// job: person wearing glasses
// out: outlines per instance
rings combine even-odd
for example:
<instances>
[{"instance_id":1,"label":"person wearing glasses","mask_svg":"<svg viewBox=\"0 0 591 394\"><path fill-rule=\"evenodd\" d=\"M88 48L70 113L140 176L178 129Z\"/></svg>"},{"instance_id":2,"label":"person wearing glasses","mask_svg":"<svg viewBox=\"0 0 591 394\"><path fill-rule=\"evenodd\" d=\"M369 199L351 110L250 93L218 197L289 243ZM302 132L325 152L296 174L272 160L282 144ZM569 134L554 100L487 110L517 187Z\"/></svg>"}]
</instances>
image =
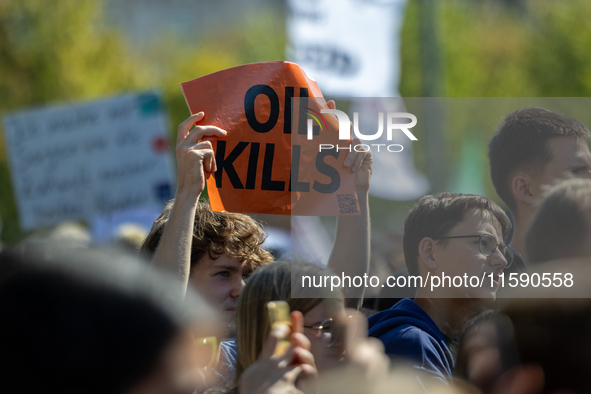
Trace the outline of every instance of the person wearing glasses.
<instances>
[{"instance_id":1,"label":"person wearing glasses","mask_svg":"<svg viewBox=\"0 0 591 394\"><path fill-rule=\"evenodd\" d=\"M178 126L176 153L177 163L177 187L174 201L170 201L155 221L140 250L142 254L160 268L173 273L179 280L179 286L175 296L181 300L189 287L198 290L214 309L222 313L224 317L224 340L219 343L217 360L211 369L218 377L220 384L226 385L234 380L236 350L234 323L238 298L247 278L257 269L273 261L273 257L263 246L266 236L262 225L249 216L241 213L213 212L207 203L199 202L207 178L216 172L215 156L210 140L214 138L225 138L228 132L215 126L204 124L205 114L200 112L191 116ZM360 215L342 216L338 219L334 246L327 264L338 274L345 273L350 276L367 274L369 263L369 216L368 193L372 171L372 152L348 152L343 165L354 174L354 181L359 201ZM362 296L359 288L350 288L351 298ZM328 101L329 108L334 109L334 101Z\"/></svg>"},{"instance_id":2,"label":"person wearing glasses","mask_svg":"<svg viewBox=\"0 0 591 394\"><path fill-rule=\"evenodd\" d=\"M265 342L272 328L268 317L267 304L272 301L286 301L292 312L297 311L303 315L303 333L310 341L310 351L314 357L315 366L320 374L349 363L354 363L371 373L377 370L385 372L389 363L380 342L372 338L363 338L351 339L354 333L348 332L346 327L353 325L344 307L344 300L338 288L333 294L328 288L321 287L309 289L307 293L301 294L307 298L297 298L294 291L296 284L301 282L303 276L321 276L333 274L326 269L309 263L278 261L269 264L256 271L249 279L239 299L236 322L238 350L237 377L236 382L240 383L243 372L255 363L263 351ZM356 335L363 334L366 330L362 330Z\"/></svg>"},{"instance_id":3,"label":"person wearing glasses","mask_svg":"<svg viewBox=\"0 0 591 394\"><path fill-rule=\"evenodd\" d=\"M287 301L291 311L300 311L303 315L304 333L311 342L311 349L318 370L323 371L338 363L343 357L344 348L342 338L339 338L339 327L345 317L344 301L342 295L337 298L330 298L330 289L318 288L314 290L314 297L304 298L292 298L292 263L288 261L273 262L256 271L249 279L239 299L237 315L237 329L238 359L237 372L238 376L245 369L256 360L262 348L264 340L271 328L268 322L267 309L266 304L272 301ZM294 262L294 274L311 275L319 276L325 274L327 270L312 264Z\"/></svg>"},{"instance_id":4,"label":"person wearing glasses","mask_svg":"<svg viewBox=\"0 0 591 394\"><path fill-rule=\"evenodd\" d=\"M489 144L488 154L490 166L491 179L497 193L510 210L514 220L514 232L511 244L520 255L517 255L513 269L523 269L528 258L525 242L525 234L539 203L550 187L569 177L586 178L591 180L591 155L587 142L591 135L587 127L574 118L541 108L525 108L507 114Z\"/></svg>"},{"instance_id":5,"label":"person wearing glasses","mask_svg":"<svg viewBox=\"0 0 591 394\"><path fill-rule=\"evenodd\" d=\"M386 352L390 357L403 359L420 369L428 372L437 379L450 383L454 362L450 346L467 321L481 309L494 301L499 284L498 279L501 271L513 261L514 253L505 243L511 227L508 217L498 205L483 196L449 193L422 197L406 218L404 230L403 245L406 264L410 275L418 280L415 299L402 299L390 309L377 313L368 319L369 336L378 338L384 343ZM440 279L446 277L463 279L460 284L458 280L442 280L439 286L431 286L435 277ZM485 278L477 287L463 277Z\"/></svg>"}]
</instances>

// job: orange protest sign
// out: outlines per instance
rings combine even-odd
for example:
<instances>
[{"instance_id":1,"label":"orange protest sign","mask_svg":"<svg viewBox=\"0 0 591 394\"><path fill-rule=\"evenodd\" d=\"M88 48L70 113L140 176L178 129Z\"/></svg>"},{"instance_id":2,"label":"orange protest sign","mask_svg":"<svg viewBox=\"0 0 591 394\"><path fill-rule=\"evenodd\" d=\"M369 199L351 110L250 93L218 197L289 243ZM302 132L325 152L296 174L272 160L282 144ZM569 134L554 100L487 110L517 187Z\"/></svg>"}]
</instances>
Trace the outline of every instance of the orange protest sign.
<instances>
[{"instance_id":1,"label":"orange protest sign","mask_svg":"<svg viewBox=\"0 0 591 394\"><path fill-rule=\"evenodd\" d=\"M320 144L349 147L351 140L339 140L337 119L331 115L319 116L326 103L316 83L308 78L299 65L288 62L265 62L245 65L221 71L181 84L181 88L191 113L205 111L205 119L199 124L211 124L227 130L227 138L212 141L218 170L207 181L210 204L214 210L235 212L329 216L359 213L352 172L343 165L348 150L329 149L319 150ZM308 139L307 128L315 133ZM309 119L314 119L315 125L311 126Z\"/></svg>"}]
</instances>

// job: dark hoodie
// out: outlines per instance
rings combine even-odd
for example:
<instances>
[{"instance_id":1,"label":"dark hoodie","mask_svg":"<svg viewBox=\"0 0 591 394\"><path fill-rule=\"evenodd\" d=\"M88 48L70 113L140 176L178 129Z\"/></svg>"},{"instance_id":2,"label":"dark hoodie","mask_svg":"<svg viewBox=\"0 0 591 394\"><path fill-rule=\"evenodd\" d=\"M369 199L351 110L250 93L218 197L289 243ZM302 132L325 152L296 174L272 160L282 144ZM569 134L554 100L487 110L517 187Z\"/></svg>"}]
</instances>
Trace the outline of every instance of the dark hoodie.
<instances>
[{"instance_id":1,"label":"dark hoodie","mask_svg":"<svg viewBox=\"0 0 591 394\"><path fill-rule=\"evenodd\" d=\"M451 372L454 365L453 358L445 337L427 313L411 299L403 299L389 309L378 313L368 319L369 330L367 335L380 339L384 344L386 353L393 358L403 358L408 360L416 367L433 374L445 382L452 383Z\"/></svg>"}]
</instances>

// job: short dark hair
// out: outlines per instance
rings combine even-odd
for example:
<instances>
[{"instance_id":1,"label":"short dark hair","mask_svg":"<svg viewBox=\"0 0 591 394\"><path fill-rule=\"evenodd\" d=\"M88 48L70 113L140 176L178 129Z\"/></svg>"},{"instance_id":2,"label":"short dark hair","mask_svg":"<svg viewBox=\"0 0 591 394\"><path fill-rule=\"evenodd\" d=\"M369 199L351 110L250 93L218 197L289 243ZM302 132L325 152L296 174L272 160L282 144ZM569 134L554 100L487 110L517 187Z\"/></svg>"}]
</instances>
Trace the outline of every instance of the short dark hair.
<instances>
[{"instance_id":1,"label":"short dark hair","mask_svg":"<svg viewBox=\"0 0 591 394\"><path fill-rule=\"evenodd\" d=\"M591 179L568 179L553 187L543 199L533 218L526 234L526 248L530 262L543 262L561 258L579 257L581 247L585 241L585 235L591 231Z\"/></svg>"},{"instance_id":2,"label":"short dark hair","mask_svg":"<svg viewBox=\"0 0 591 394\"><path fill-rule=\"evenodd\" d=\"M485 211L491 213L493 217L497 219L501 227L503 240L507 239L511 226L509 219L503 210L495 203L486 197L475 195L450 193L446 192L435 195L423 196L410 212L405 220L403 242L403 246L406 264L410 275L419 275L418 260L418 249L420 241L427 236L434 239L446 236L450 230L462 221L466 213L473 210Z\"/></svg>"},{"instance_id":3,"label":"short dark hair","mask_svg":"<svg viewBox=\"0 0 591 394\"><path fill-rule=\"evenodd\" d=\"M507 114L497 131L489 143L488 152L492 182L497 193L514 214L518 207L511 191L511 177L516 170L531 171L540 171L553 158L547 146L547 140L553 137L567 136L585 139L591 137L588 129L579 121L571 117L540 108L525 108Z\"/></svg>"},{"instance_id":4,"label":"short dark hair","mask_svg":"<svg viewBox=\"0 0 591 394\"><path fill-rule=\"evenodd\" d=\"M257 221L245 214L213 211L207 203L199 202L195 214L191 255L191 268L195 266L207 252L212 259L216 259L221 255L226 253L248 263L249 267L253 270L274 260L271 253L262 246L266 238L265 232ZM155 253L167 222L168 222L174 201L167 204L162 213L155 221L151 230L144 241L140 249L140 253L147 257L151 257Z\"/></svg>"}]
</instances>

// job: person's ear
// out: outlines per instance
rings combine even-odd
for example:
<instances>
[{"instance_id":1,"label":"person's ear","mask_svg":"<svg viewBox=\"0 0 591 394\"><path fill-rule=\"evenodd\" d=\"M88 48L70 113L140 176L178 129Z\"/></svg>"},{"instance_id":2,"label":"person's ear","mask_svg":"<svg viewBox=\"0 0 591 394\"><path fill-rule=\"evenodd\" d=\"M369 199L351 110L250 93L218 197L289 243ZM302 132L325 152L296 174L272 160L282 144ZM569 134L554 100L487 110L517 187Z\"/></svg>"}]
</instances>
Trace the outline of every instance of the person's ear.
<instances>
[{"instance_id":1,"label":"person's ear","mask_svg":"<svg viewBox=\"0 0 591 394\"><path fill-rule=\"evenodd\" d=\"M512 193L515 199L519 201L523 204L532 205L536 203L535 191L533 188L534 183L532 178L527 174L519 173L513 177L511 184Z\"/></svg>"},{"instance_id":2,"label":"person's ear","mask_svg":"<svg viewBox=\"0 0 591 394\"><path fill-rule=\"evenodd\" d=\"M425 237L420 241L418 249L420 259L426 267L428 271L433 271L437 269L438 265L436 259L435 245L435 241L429 237Z\"/></svg>"}]
</instances>

